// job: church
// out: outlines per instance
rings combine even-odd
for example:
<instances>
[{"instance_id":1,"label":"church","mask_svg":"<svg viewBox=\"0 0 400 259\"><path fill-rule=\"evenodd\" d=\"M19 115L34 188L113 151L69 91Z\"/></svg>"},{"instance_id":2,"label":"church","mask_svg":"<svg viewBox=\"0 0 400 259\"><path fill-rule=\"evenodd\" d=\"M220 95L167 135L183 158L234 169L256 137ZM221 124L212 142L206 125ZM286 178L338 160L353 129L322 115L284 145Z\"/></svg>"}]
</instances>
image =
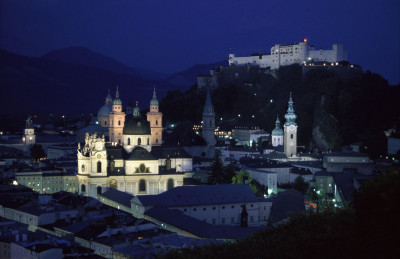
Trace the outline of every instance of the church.
<instances>
[{"instance_id":1,"label":"church","mask_svg":"<svg viewBox=\"0 0 400 259\"><path fill-rule=\"evenodd\" d=\"M192 158L182 147L162 147L162 114L159 110L159 103L154 89L149 111L144 119L141 114L137 101L135 109L129 105L124 113L118 87L117 88L114 100L109 93L106 98L105 103L98 111L98 123L108 134L108 142L105 135L86 134L84 144L78 144L78 170L77 174L79 185L79 194L96 198L100 194L111 188L135 195L159 194L174 187L183 185L184 178L192 178Z\"/></svg>"}]
</instances>

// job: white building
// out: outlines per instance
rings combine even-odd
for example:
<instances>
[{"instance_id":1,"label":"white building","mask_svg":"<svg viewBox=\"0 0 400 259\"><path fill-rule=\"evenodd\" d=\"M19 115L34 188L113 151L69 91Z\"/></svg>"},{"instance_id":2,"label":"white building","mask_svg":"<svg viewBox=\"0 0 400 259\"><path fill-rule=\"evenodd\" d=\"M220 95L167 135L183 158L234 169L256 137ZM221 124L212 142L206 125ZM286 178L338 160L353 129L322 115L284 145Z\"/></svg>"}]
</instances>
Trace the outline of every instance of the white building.
<instances>
[{"instance_id":1,"label":"white building","mask_svg":"<svg viewBox=\"0 0 400 259\"><path fill-rule=\"evenodd\" d=\"M223 225L240 226L241 222L241 214L245 203L248 215L248 225L253 226L266 225L272 205L272 201L267 199L256 197L250 187L244 184L224 184L220 185L183 186L175 188L157 196L153 195L149 196L135 196L131 201L132 214L138 218L146 218L146 212L156 206L161 206L173 210L179 210L185 215L215 225Z\"/></svg>"},{"instance_id":2,"label":"white building","mask_svg":"<svg viewBox=\"0 0 400 259\"><path fill-rule=\"evenodd\" d=\"M243 57L236 57L235 54L229 54L229 65L245 65L247 64L259 66L263 68L277 69L281 66L285 66L293 64L302 64L305 62L311 60L316 61L339 62L337 61L347 60L347 52L341 44L333 44L330 50L315 49L314 46L308 43L307 39L303 39L303 41L297 44L292 44L286 45L276 44L272 47L269 55L258 55Z\"/></svg>"}]
</instances>

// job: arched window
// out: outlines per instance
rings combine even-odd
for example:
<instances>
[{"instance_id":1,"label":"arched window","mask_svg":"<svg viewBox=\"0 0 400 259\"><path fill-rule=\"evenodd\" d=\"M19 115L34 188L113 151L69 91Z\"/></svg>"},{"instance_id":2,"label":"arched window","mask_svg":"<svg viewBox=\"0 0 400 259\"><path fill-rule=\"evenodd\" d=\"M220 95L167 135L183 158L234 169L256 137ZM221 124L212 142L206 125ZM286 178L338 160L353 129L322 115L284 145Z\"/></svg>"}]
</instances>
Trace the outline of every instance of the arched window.
<instances>
[{"instance_id":1,"label":"arched window","mask_svg":"<svg viewBox=\"0 0 400 259\"><path fill-rule=\"evenodd\" d=\"M158 125L158 121L157 119L155 124Z\"/></svg>"},{"instance_id":2,"label":"arched window","mask_svg":"<svg viewBox=\"0 0 400 259\"><path fill-rule=\"evenodd\" d=\"M121 143L121 139L119 139L118 142L119 146Z\"/></svg>"},{"instance_id":3,"label":"arched window","mask_svg":"<svg viewBox=\"0 0 400 259\"><path fill-rule=\"evenodd\" d=\"M156 143L158 143L158 139L156 139Z\"/></svg>"},{"instance_id":4,"label":"arched window","mask_svg":"<svg viewBox=\"0 0 400 259\"><path fill-rule=\"evenodd\" d=\"M81 170L81 172L85 172L85 165L82 165Z\"/></svg>"},{"instance_id":5,"label":"arched window","mask_svg":"<svg viewBox=\"0 0 400 259\"><path fill-rule=\"evenodd\" d=\"M139 192L146 192L146 181L143 179L142 178L139 182Z\"/></svg>"},{"instance_id":6,"label":"arched window","mask_svg":"<svg viewBox=\"0 0 400 259\"><path fill-rule=\"evenodd\" d=\"M130 145L130 138L128 138L128 143L126 144Z\"/></svg>"},{"instance_id":7,"label":"arched window","mask_svg":"<svg viewBox=\"0 0 400 259\"><path fill-rule=\"evenodd\" d=\"M102 188L103 187L99 186L97 188L97 194L101 194L102 192Z\"/></svg>"},{"instance_id":8,"label":"arched window","mask_svg":"<svg viewBox=\"0 0 400 259\"><path fill-rule=\"evenodd\" d=\"M149 138L147 138L147 145L151 144L149 142Z\"/></svg>"},{"instance_id":9,"label":"arched window","mask_svg":"<svg viewBox=\"0 0 400 259\"><path fill-rule=\"evenodd\" d=\"M101 173L102 169L101 168L102 166L100 161L98 161L97 164L97 172L100 173Z\"/></svg>"},{"instance_id":10,"label":"arched window","mask_svg":"<svg viewBox=\"0 0 400 259\"><path fill-rule=\"evenodd\" d=\"M85 184L82 184L81 187L81 192L86 192L86 188Z\"/></svg>"},{"instance_id":11,"label":"arched window","mask_svg":"<svg viewBox=\"0 0 400 259\"><path fill-rule=\"evenodd\" d=\"M121 125L121 121L118 121L118 125Z\"/></svg>"},{"instance_id":12,"label":"arched window","mask_svg":"<svg viewBox=\"0 0 400 259\"><path fill-rule=\"evenodd\" d=\"M293 139L293 134L291 134L290 138Z\"/></svg>"},{"instance_id":13,"label":"arched window","mask_svg":"<svg viewBox=\"0 0 400 259\"><path fill-rule=\"evenodd\" d=\"M167 190L169 190L173 188L174 188L174 181L171 177L169 180L168 178L167 186Z\"/></svg>"},{"instance_id":14,"label":"arched window","mask_svg":"<svg viewBox=\"0 0 400 259\"><path fill-rule=\"evenodd\" d=\"M141 138L138 138L138 145L141 145Z\"/></svg>"},{"instance_id":15,"label":"arched window","mask_svg":"<svg viewBox=\"0 0 400 259\"><path fill-rule=\"evenodd\" d=\"M104 125L107 125L107 121L104 121Z\"/></svg>"}]
</instances>

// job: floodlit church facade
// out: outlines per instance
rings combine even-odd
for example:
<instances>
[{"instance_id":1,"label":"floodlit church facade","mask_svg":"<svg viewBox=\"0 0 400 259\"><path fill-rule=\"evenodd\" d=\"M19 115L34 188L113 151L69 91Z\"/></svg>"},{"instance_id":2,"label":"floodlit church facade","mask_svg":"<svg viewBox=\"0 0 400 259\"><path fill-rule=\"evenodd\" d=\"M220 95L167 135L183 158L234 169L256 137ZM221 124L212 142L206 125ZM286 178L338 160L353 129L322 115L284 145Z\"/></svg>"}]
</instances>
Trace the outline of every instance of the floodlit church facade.
<instances>
[{"instance_id":1,"label":"floodlit church facade","mask_svg":"<svg viewBox=\"0 0 400 259\"><path fill-rule=\"evenodd\" d=\"M77 174L79 185L79 191L81 195L97 198L97 195L106 191L110 188L136 195L158 194L174 187L183 185L184 178L192 177L192 157L181 148L177 147L162 147L162 114L159 110L159 105L154 88L153 97L150 102L150 110L147 114L147 118L142 117L138 103L134 109L127 109L126 114L122 108L122 102L117 89L114 101L109 93L104 104L98 111L98 125L109 129L109 142L102 136L86 134L85 142L82 146L78 143L78 170Z\"/></svg>"}]
</instances>

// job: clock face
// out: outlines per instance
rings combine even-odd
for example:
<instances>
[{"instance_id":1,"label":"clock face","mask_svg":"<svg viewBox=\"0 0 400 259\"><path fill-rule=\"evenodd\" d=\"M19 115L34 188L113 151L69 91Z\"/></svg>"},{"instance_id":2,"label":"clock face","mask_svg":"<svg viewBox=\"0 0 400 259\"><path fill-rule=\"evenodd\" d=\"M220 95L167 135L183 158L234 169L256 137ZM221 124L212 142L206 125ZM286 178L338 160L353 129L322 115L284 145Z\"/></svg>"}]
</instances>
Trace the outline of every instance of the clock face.
<instances>
[{"instance_id":1,"label":"clock face","mask_svg":"<svg viewBox=\"0 0 400 259\"><path fill-rule=\"evenodd\" d=\"M97 158L100 159L101 157L100 153L99 155L98 153Z\"/></svg>"},{"instance_id":2,"label":"clock face","mask_svg":"<svg viewBox=\"0 0 400 259\"><path fill-rule=\"evenodd\" d=\"M290 125L289 129L292 131L296 130L295 129L295 126L294 125Z\"/></svg>"}]
</instances>

